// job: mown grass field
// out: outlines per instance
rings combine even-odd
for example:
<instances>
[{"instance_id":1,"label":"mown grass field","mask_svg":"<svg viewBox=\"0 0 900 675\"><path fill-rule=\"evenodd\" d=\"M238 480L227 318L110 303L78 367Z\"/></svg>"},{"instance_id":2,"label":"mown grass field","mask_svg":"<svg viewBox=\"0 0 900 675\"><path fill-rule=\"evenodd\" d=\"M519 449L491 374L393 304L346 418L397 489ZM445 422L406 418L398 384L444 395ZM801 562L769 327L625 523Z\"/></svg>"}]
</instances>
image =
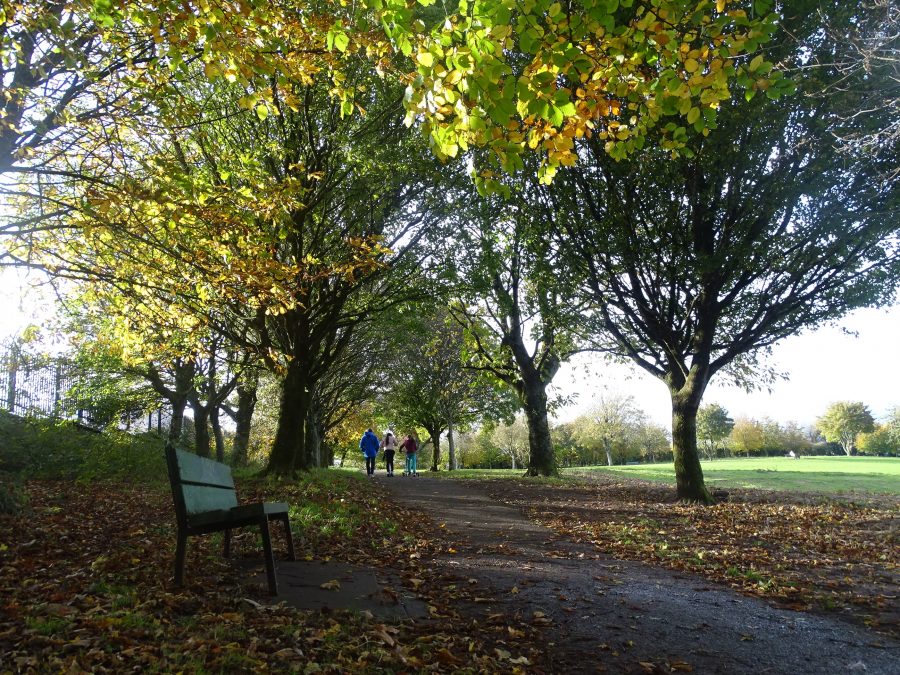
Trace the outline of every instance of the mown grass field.
<instances>
[{"instance_id":1,"label":"mown grass field","mask_svg":"<svg viewBox=\"0 0 900 675\"><path fill-rule=\"evenodd\" d=\"M702 467L707 485L801 492L815 492L839 494L862 493L900 495L900 458L854 457L805 457L796 459L774 457L760 458L727 459L703 462ZM607 467L589 467L569 470L565 473L576 473L602 471L674 484L674 469L672 463Z\"/></svg>"},{"instance_id":2,"label":"mown grass field","mask_svg":"<svg viewBox=\"0 0 900 675\"><path fill-rule=\"evenodd\" d=\"M720 487L737 487L767 490L835 494L867 493L900 496L900 458L854 457L806 457L795 459L780 457L765 458L738 458L702 462L704 477L708 485ZM593 466L562 469L563 476L590 475L599 472L616 474L671 484L675 483L673 463L649 464L621 466ZM519 478L523 475L525 469L474 469L438 473L440 477L487 479Z\"/></svg>"}]
</instances>

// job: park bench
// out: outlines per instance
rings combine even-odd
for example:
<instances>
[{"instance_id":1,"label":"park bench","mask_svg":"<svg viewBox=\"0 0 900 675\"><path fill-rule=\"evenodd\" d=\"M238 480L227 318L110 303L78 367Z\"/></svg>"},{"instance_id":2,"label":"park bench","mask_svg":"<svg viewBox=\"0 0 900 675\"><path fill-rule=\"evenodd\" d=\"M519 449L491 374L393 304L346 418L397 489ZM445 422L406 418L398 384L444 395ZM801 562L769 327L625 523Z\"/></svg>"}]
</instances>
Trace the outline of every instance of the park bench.
<instances>
[{"instance_id":1,"label":"park bench","mask_svg":"<svg viewBox=\"0 0 900 675\"><path fill-rule=\"evenodd\" d=\"M281 520L284 524L290 560L296 560L289 520L288 505L284 503L258 503L239 505L230 466L180 450L168 444L165 451L176 514L178 532L175 565L175 585L181 587L183 580L187 537L224 530L224 556L229 557L231 530L238 527L259 526L261 530L269 592L277 596L277 584L269 526L271 520Z\"/></svg>"}]
</instances>

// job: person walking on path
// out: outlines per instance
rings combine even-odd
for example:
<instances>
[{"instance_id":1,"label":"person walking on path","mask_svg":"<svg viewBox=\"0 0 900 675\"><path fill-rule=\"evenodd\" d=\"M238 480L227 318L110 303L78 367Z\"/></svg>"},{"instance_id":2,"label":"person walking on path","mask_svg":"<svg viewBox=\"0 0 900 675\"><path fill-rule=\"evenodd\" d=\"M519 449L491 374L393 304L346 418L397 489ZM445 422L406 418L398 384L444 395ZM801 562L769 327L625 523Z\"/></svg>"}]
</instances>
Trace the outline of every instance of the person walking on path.
<instances>
[{"instance_id":1,"label":"person walking on path","mask_svg":"<svg viewBox=\"0 0 900 675\"><path fill-rule=\"evenodd\" d=\"M379 441L377 437L370 427L363 435L360 441L360 448L365 456L366 464L367 476L374 476L376 458L379 447Z\"/></svg>"},{"instance_id":2,"label":"person walking on path","mask_svg":"<svg viewBox=\"0 0 900 675\"><path fill-rule=\"evenodd\" d=\"M405 475L410 476L417 476L417 454L418 448L415 440L411 434L408 434L406 438L400 447L403 449L406 454L406 468Z\"/></svg>"},{"instance_id":3,"label":"person walking on path","mask_svg":"<svg viewBox=\"0 0 900 675\"><path fill-rule=\"evenodd\" d=\"M388 431L385 435L381 442L380 447L384 452L385 464L387 476L394 476L394 458L397 445L397 441L392 432Z\"/></svg>"}]
</instances>

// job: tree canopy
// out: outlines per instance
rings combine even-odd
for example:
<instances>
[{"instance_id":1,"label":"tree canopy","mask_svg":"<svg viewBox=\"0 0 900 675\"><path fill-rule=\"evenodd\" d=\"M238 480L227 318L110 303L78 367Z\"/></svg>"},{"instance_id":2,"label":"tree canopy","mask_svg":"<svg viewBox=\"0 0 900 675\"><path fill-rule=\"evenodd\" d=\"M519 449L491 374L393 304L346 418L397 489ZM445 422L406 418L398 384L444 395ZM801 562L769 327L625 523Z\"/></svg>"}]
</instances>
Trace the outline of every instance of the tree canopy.
<instances>
[{"instance_id":1,"label":"tree canopy","mask_svg":"<svg viewBox=\"0 0 900 675\"><path fill-rule=\"evenodd\" d=\"M445 303L457 322L430 325L417 349L422 372L402 373L412 390L436 389L437 414L427 422L437 451L442 430L478 419L485 400L506 417L498 380L516 392L530 431L529 474L555 473L546 388L563 362L580 349L599 349L633 361L665 382L672 397L675 459L682 498L708 501L696 450L696 417L706 385L718 372L750 385L760 376L759 355L786 335L893 297L899 271L895 221L897 176L891 155L864 150L890 133L891 96L877 98L891 68L828 66L831 56L848 53L834 36L845 25L881 59L883 13L804 1L784 8L765 0L528 0L475 0L443 5L427 0L144 1L32 0L3 6L0 59L6 97L0 104L0 171L3 175L2 261L40 268L78 301L127 367L138 369L177 412L194 408L198 448L209 445L206 418L223 453L217 419L223 409L241 427L237 456L245 455L259 376L267 370L280 393L268 468L283 475L330 462L325 440L358 405L378 403L373 384L412 345L385 339L395 315ZM444 392L422 379L436 362L447 363ZM405 413L429 397L410 395Z\"/></svg>"},{"instance_id":2,"label":"tree canopy","mask_svg":"<svg viewBox=\"0 0 900 675\"><path fill-rule=\"evenodd\" d=\"M832 404L816 422L817 427L828 441L839 443L846 454L850 455L855 447L857 437L861 434L875 431L874 419L869 410L863 403L842 401Z\"/></svg>"}]
</instances>

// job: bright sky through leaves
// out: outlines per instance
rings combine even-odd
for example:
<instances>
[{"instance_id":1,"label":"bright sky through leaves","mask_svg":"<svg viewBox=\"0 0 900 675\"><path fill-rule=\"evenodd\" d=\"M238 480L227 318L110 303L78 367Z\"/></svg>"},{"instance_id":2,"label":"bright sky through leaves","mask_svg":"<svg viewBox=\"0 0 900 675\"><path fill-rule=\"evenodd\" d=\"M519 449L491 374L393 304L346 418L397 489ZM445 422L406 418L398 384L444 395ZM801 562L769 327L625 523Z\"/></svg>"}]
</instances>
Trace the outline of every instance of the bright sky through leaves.
<instances>
[{"instance_id":1,"label":"bright sky through leaves","mask_svg":"<svg viewBox=\"0 0 900 675\"><path fill-rule=\"evenodd\" d=\"M858 400L867 404L878 420L891 408L900 405L896 385L900 378L900 361L893 357L896 336L900 334L900 304L890 308L857 310L839 324L843 328L858 332L858 337L845 334L839 327L823 327L811 333L786 339L775 348L771 363L791 376L789 380L776 382L772 393L761 391L749 394L739 389L713 382L703 401L721 403L733 417L746 416L756 418L768 417L780 422L795 421L803 425L812 424L830 403L839 400ZM564 365L554 384L555 391L568 396L576 393L579 397L557 415L558 421L567 421L586 411L592 403L594 391L605 386L611 392L620 392L633 395L642 409L655 421L668 428L671 423L668 394L659 382L627 366L594 366L592 375L585 377L584 369L587 362L599 363L599 359L581 356ZM52 298L32 293L22 298L22 274L8 269L0 273L0 340L17 333L31 323L47 318L52 311Z\"/></svg>"}]
</instances>

